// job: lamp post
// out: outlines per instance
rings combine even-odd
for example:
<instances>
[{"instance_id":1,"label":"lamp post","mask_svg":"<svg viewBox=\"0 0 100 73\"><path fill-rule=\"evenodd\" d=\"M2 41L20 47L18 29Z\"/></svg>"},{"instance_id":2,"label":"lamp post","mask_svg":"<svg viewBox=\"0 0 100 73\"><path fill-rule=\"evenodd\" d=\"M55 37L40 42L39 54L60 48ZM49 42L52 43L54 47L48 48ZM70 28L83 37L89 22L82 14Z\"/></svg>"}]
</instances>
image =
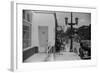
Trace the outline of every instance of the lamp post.
<instances>
[{"instance_id":1,"label":"lamp post","mask_svg":"<svg viewBox=\"0 0 100 73\"><path fill-rule=\"evenodd\" d=\"M68 23L68 18L66 16L65 21L66 25L70 25L71 29L71 35L70 39L71 37L70 41L71 39L70 46L70 52L73 52L73 35L72 37L73 33L73 25L77 25L78 23L78 18L76 16L75 21L75 23L73 23L73 15L71 11L71 21L72 22Z\"/></svg>"}]
</instances>

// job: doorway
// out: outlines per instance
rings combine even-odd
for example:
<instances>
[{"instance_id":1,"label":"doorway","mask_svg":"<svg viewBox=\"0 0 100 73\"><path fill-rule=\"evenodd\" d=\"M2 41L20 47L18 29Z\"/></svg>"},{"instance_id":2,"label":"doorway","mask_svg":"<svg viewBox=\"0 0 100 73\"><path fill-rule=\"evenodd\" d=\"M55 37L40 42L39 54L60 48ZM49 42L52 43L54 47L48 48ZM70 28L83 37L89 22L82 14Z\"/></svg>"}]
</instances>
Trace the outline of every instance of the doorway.
<instances>
[{"instance_id":1,"label":"doorway","mask_svg":"<svg viewBox=\"0 0 100 73\"><path fill-rule=\"evenodd\" d=\"M48 47L48 26L39 26L38 29L39 36L38 34L39 38L39 45L40 47L39 52L46 52L46 51Z\"/></svg>"}]
</instances>

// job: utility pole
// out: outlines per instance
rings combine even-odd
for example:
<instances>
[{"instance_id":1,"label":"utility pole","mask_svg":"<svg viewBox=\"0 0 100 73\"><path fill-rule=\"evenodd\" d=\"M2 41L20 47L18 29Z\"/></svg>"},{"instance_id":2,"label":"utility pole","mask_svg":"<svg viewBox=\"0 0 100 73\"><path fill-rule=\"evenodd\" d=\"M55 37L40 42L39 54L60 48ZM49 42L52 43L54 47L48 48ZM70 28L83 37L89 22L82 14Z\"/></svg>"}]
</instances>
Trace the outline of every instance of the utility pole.
<instances>
[{"instance_id":1,"label":"utility pole","mask_svg":"<svg viewBox=\"0 0 100 73\"><path fill-rule=\"evenodd\" d=\"M57 19L56 12L54 12L54 16L55 22L55 46L53 51L54 55L54 59L55 57L56 48L57 42L56 44L57 38L57 25L58 27Z\"/></svg>"}]
</instances>

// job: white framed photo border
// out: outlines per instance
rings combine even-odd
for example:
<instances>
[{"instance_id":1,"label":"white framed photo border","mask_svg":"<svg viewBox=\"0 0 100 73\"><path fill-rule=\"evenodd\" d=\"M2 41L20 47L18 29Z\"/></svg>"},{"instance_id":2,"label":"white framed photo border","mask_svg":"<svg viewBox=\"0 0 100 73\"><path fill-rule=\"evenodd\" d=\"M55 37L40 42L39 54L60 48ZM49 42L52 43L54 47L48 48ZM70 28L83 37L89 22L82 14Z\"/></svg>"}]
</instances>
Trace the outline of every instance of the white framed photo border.
<instances>
[{"instance_id":1,"label":"white framed photo border","mask_svg":"<svg viewBox=\"0 0 100 73\"><path fill-rule=\"evenodd\" d=\"M96 29L96 8L88 7L79 7L69 6L65 6L49 5L44 5L31 3L19 2L13 2L11 3L12 7L11 6L12 10L12 26L11 24L12 28L12 47L11 54L12 52L11 65L11 69L14 71L24 71L29 70L27 71L32 70L32 71L34 70L38 70L53 69L61 68L74 67L90 66L92 66L96 65L97 61L97 53L96 49L98 48L95 48L95 34L94 30ZM58 61L54 62L56 61L52 62L41 62L27 63L23 63L23 58L22 60L23 55L22 54L23 49L22 46L23 48L22 44L23 46L22 33L23 35L22 31L22 27L23 23L21 22L23 21L22 17L23 19L22 15L22 11L26 9L27 10L37 10L50 11L57 12L55 11L68 12L78 12L91 13L91 60L78 60L72 61L74 60L68 61Z\"/></svg>"}]
</instances>

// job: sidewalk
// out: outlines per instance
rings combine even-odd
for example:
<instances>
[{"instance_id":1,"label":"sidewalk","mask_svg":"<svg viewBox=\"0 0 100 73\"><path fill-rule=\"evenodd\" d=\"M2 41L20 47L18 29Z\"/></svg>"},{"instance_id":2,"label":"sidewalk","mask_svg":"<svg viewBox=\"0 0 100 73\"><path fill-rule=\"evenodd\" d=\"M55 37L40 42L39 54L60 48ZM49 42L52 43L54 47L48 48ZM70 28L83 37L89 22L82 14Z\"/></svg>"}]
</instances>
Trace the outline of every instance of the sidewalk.
<instances>
[{"instance_id":1,"label":"sidewalk","mask_svg":"<svg viewBox=\"0 0 100 73\"><path fill-rule=\"evenodd\" d=\"M60 56L59 54L57 54L55 55L55 59L56 61L63 60L67 60L65 61L70 60L81 60L79 56L76 54L72 52L61 52Z\"/></svg>"},{"instance_id":2,"label":"sidewalk","mask_svg":"<svg viewBox=\"0 0 100 73\"><path fill-rule=\"evenodd\" d=\"M63 61L67 60L65 61L70 60L81 60L79 56L76 54L72 52L61 52L60 54L58 53L55 54L55 58L53 54L48 55L45 53L39 53L35 54L27 59L26 61L25 59L25 63L32 62L39 62L52 61L61 61L65 60Z\"/></svg>"},{"instance_id":3,"label":"sidewalk","mask_svg":"<svg viewBox=\"0 0 100 73\"><path fill-rule=\"evenodd\" d=\"M45 61L43 60L47 57L46 53L38 53L33 55L24 61L26 62L24 63L36 62L40 62Z\"/></svg>"}]
</instances>

